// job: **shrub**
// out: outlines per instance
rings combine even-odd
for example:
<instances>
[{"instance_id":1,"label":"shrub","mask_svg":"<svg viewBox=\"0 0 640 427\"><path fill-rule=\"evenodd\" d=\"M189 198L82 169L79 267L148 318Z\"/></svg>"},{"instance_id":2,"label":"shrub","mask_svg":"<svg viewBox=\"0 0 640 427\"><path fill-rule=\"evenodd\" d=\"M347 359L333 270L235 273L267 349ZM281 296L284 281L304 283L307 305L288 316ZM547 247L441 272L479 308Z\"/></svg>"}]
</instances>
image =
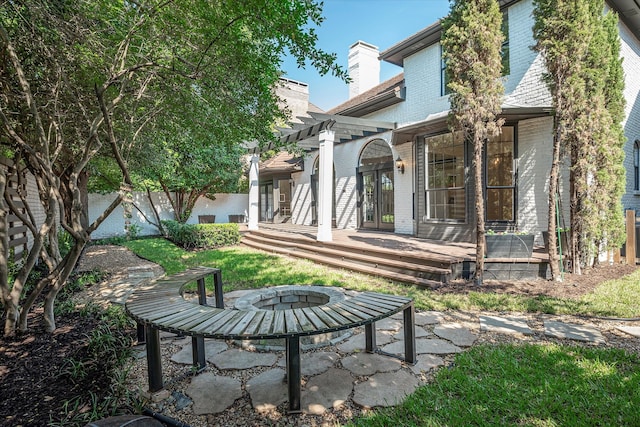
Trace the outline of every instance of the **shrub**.
<instances>
[{"instance_id":1,"label":"shrub","mask_svg":"<svg viewBox=\"0 0 640 427\"><path fill-rule=\"evenodd\" d=\"M186 249L207 249L236 244L240 242L240 236L239 227L237 223L209 224L185 224L170 220L165 220L162 223L166 231L166 237L174 243Z\"/></svg>"}]
</instances>

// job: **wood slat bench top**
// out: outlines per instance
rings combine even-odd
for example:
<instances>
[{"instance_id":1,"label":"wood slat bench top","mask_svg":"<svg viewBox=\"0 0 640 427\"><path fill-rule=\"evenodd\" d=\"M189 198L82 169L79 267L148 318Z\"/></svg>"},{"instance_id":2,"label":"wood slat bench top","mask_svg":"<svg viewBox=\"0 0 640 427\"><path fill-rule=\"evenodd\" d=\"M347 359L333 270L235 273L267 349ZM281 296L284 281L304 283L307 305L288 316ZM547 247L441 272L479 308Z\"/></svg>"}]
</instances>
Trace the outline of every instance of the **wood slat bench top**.
<instances>
[{"instance_id":1,"label":"wood slat bench top","mask_svg":"<svg viewBox=\"0 0 640 427\"><path fill-rule=\"evenodd\" d=\"M159 329L171 332L217 339L233 339L244 340L271 339L313 335L353 328L377 321L402 311L413 304L410 298L370 292L366 292L353 296L347 296L344 300L311 307L274 310L241 311L234 309L225 309L204 305L199 305L197 301L187 301L182 297L183 289L189 283L201 279L218 270L206 267L197 267L174 275L156 280L137 289L128 299L125 306L128 314L141 324L150 324Z\"/></svg>"}]
</instances>

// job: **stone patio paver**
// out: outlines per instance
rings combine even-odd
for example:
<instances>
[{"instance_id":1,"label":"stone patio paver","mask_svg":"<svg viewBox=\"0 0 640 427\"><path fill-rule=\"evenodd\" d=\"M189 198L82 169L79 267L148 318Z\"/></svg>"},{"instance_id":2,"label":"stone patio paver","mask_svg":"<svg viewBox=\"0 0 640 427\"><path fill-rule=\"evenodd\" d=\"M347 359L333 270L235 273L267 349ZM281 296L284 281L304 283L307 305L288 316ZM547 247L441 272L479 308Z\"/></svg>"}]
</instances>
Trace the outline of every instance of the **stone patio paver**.
<instances>
[{"instance_id":1,"label":"stone patio paver","mask_svg":"<svg viewBox=\"0 0 640 427\"><path fill-rule=\"evenodd\" d=\"M436 324L440 323L445 320L445 316L443 313L435 311L427 311L423 312L419 312L415 313L415 324L418 326L423 326Z\"/></svg>"},{"instance_id":2,"label":"stone patio paver","mask_svg":"<svg viewBox=\"0 0 640 427\"><path fill-rule=\"evenodd\" d=\"M215 366L222 370L233 369L247 369L262 366L271 366L276 363L278 356L273 353L262 353L247 351L239 349L231 349L220 353L214 359L212 362Z\"/></svg>"},{"instance_id":3,"label":"stone patio paver","mask_svg":"<svg viewBox=\"0 0 640 427\"><path fill-rule=\"evenodd\" d=\"M480 315L479 318L481 331L502 333L509 334L517 334L532 335L533 331L529 327L525 318L519 317L504 317Z\"/></svg>"},{"instance_id":4,"label":"stone patio paver","mask_svg":"<svg viewBox=\"0 0 640 427\"><path fill-rule=\"evenodd\" d=\"M302 353L300 359L301 375L306 376L313 376L324 372L336 364L340 357L337 352L325 352L321 351L319 352ZM286 359L283 357L278 360L277 366L282 367L286 367Z\"/></svg>"},{"instance_id":5,"label":"stone patio paver","mask_svg":"<svg viewBox=\"0 0 640 427\"><path fill-rule=\"evenodd\" d=\"M379 373L370 377L367 381L357 384L354 388L353 402L365 408L372 408L378 406L393 406L402 402L406 396L412 393L419 385L418 379L413 375L404 371L397 372Z\"/></svg>"},{"instance_id":6,"label":"stone patio paver","mask_svg":"<svg viewBox=\"0 0 640 427\"><path fill-rule=\"evenodd\" d=\"M417 356L417 362L413 365L408 367L415 373L413 374L419 375L423 372L427 372L439 366L443 366L445 364L444 359L438 356L430 354L423 354Z\"/></svg>"},{"instance_id":7,"label":"stone patio paver","mask_svg":"<svg viewBox=\"0 0 640 427\"><path fill-rule=\"evenodd\" d=\"M399 370L402 366L401 360L373 353L354 353L343 358L341 362L343 367L352 373L357 376L365 376L372 375L376 373L395 371Z\"/></svg>"},{"instance_id":8,"label":"stone patio paver","mask_svg":"<svg viewBox=\"0 0 640 427\"><path fill-rule=\"evenodd\" d=\"M403 321L404 320L392 317L388 317L379 321L375 323L376 330L391 330L396 331L400 329L403 325Z\"/></svg>"},{"instance_id":9,"label":"stone patio paver","mask_svg":"<svg viewBox=\"0 0 640 427\"><path fill-rule=\"evenodd\" d=\"M259 412L264 412L274 409L279 405L287 401L288 397L287 390L287 384L285 381L285 370L281 369L271 369L256 376L247 381L246 389L250 396L253 408Z\"/></svg>"},{"instance_id":10,"label":"stone patio paver","mask_svg":"<svg viewBox=\"0 0 640 427\"><path fill-rule=\"evenodd\" d=\"M228 345L224 341L205 340L205 355L207 360L213 363L217 354L222 352L228 349ZM172 355L171 359L174 363L183 364L193 364L193 358L192 345L185 345L179 352ZM188 341L191 341L190 336Z\"/></svg>"},{"instance_id":11,"label":"stone patio paver","mask_svg":"<svg viewBox=\"0 0 640 427\"><path fill-rule=\"evenodd\" d=\"M604 337L598 329L592 326L577 324L572 324L556 321L544 320L545 335L551 337L565 339L569 339L600 344L606 343Z\"/></svg>"},{"instance_id":12,"label":"stone patio paver","mask_svg":"<svg viewBox=\"0 0 640 427\"><path fill-rule=\"evenodd\" d=\"M461 348L443 339L416 339L416 354L450 354L463 352ZM382 350L389 353L400 355L404 355L404 341L397 341L382 347Z\"/></svg>"},{"instance_id":13,"label":"stone patio paver","mask_svg":"<svg viewBox=\"0 0 640 427\"><path fill-rule=\"evenodd\" d=\"M618 326L617 329L628 334L632 335L632 336L640 338L640 327L628 326Z\"/></svg>"},{"instance_id":14,"label":"stone patio paver","mask_svg":"<svg viewBox=\"0 0 640 427\"><path fill-rule=\"evenodd\" d=\"M351 337L342 343L337 345L338 350L344 352L356 352L365 351L366 345L366 338L364 333L360 333ZM376 342L378 346L385 345L393 341L393 336L391 332L387 331L376 330Z\"/></svg>"},{"instance_id":15,"label":"stone patio paver","mask_svg":"<svg viewBox=\"0 0 640 427\"><path fill-rule=\"evenodd\" d=\"M443 339L450 340L454 345L465 347L471 346L477 340L477 335L472 332L468 327L458 323L449 323L435 326L434 329L434 334Z\"/></svg>"},{"instance_id":16,"label":"stone patio paver","mask_svg":"<svg viewBox=\"0 0 640 427\"><path fill-rule=\"evenodd\" d=\"M415 326L415 337L418 338L422 338L426 337L434 335L433 334L427 331L422 327L418 326ZM404 339L404 328L403 326L400 330L393 335L393 338L400 340Z\"/></svg>"},{"instance_id":17,"label":"stone patio paver","mask_svg":"<svg viewBox=\"0 0 640 427\"><path fill-rule=\"evenodd\" d=\"M310 378L301 393L301 405L303 412L320 415L330 408L337 408L344 404L353 390L353 379L349 371L342 369L332 368L324 373Z\"/></svg>"},{"instance_id":18,"label":"stone patio paver","mask_svg":"<svg viewBox=\"0 0 640 427\"><path fill-rule=\"evenodd\" d=\"M234 403L234 401L242 396L242 389L240 381L230 377L215 375L209 372L205 372L192 378L191 382L185 391L188 396L193 400L193 411L195 415L212 414L222 412ZM213 391L215 391L215 398L213 398Z\"/></svg>"}]
</instances>

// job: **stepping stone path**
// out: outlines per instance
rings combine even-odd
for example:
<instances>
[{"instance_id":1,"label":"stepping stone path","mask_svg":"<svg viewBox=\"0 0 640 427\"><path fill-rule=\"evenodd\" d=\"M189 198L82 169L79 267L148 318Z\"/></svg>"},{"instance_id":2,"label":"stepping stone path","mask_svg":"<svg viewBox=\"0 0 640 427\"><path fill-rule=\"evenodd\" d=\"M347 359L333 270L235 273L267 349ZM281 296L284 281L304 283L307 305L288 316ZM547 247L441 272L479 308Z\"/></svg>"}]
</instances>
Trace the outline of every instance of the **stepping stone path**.
<instances>
[{"instance_id":1,"label":"stepping stone path","mask_svg":"<svg viewBox=\"0 0 640 427\"><path fill-rule=\"evenodd\" d=\"M351 396L354 403L365 408L395 405L399 403L425 380L424 374L447 363L446 358L473 345L483 333L539 336L584 342L595 345L606 344L606 339L595 326L568 323L549 318L544 321L543 331L534 331L525 316L464 315L464 321L451 320L460 316L432 311L415 312L417 364L410 366L395 358L364 352L365 339L362 327L354 331L351 337L333 346L303 353L301 360L303 383L301 400L303 411L310 414L320 414L344 404ZM206 355L211 367L188 380L183 393L174 392L164 403L197 414L216 414L224 411L246 395L257 412L271 411L287 402L287 387L285 373L285 356L283 351L265 352L247 351L221 341L206 340ZM404 355L403 315L399 314L376 323L376 339L378 347L384 352ZM171 361L177 365L192 364L191 338L161 332L161 344L182 348L171 356ZM135 271L107 296L113 302L121 302L128 288L144 280L147 271ZM614 327L630 339L640 338L640 327L625 324ZM232 300L242 295L242 291L236 291L225 298L225 306L232 306ZM144 357L144 346L137 350L138 357ZM240 373L241 380L227 374L234 372ZM225 375L216 375L216 369L223 371Z\"/></svg>"}]
</instances>

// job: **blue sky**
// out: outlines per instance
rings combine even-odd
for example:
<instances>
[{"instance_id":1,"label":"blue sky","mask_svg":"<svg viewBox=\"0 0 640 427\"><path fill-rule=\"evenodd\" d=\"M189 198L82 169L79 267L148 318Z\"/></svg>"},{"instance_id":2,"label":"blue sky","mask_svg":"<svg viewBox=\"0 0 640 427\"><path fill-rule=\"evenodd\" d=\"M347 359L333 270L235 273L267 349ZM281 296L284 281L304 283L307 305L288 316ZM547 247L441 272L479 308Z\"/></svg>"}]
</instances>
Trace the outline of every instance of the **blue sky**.
<instances>
[{"instance_id":1,"label":"blue sky","mask_svg":"<svg viewBox=\"0 0 640 427\"><path fill-rule=\"evenodd\" d=\"M326 19L321 26L316 29L318 36L318 46L326 51L336 53L338 57L338 63L346 69L349 46L359 40L378 46L381 52L430 25L447 14L449 10L449 0L324 0L323 15ZM286 57L283 63L286 77L309 84L310 101L326 111L348 99L348 86L338 79L328 75L322 77L310 66L300 70L294 60ZM401 72L401 68L382 61L380 81L383 81Z\"/></svg>"}]
</instances>

